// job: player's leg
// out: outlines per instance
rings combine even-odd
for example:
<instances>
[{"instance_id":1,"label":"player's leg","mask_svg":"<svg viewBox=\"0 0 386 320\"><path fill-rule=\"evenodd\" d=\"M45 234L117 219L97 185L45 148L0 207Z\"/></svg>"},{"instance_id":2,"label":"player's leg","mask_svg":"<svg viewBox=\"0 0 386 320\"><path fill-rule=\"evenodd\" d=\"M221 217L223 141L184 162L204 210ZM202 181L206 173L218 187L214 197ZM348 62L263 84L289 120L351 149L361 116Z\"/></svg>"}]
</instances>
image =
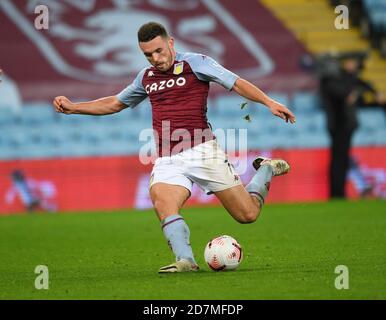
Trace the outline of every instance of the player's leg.
<instances>
[{"instance_id":1,"label":"player's leg","mask_svg":"<svg viewBox=\"0 0 386 320\"><path fill-rule=\"evenodd\" d=\"M256 197L250 195L247 191L243 185L239 185L220 191L214 193L220 201L225 209L229 212L234 219L240 223L251 223L255 221L258 217L261 210L261 206L259 202Z\"/></svg>"},{"instance_id":2,"label":"player's leg","mask_svg":"<svg viewBox=\"0 0 386 320\"><path fill-rule=\"evenodd\" d=\"M243 186L233 166L228 160L228 158L216 141L212 140L197 146L182 154L185 165L188 169L186 173L187 176L205 190L214 193L231 215L240 223L250 223L256 220L260 212L269 189L272 177L284 174L289 171L289 165L285 160L260 157L256 158L253 162L253 166L256 170L256 173L247 186Z\"/></svg>"},{"instance_id":3,"label":"player's leg","mask_svg":"<svg viewBox=\"0 0 386 320\"><path fill-rule=\"evenodd\" d=\"M174 185L166 183L159 183L152 184L150 191L150 196L156 213L158 217L161 222L171 216L178 213L190 196L190 190L180 185Z\"/></svg>"},{"instance_id":4,"label":"player's leg","mask_svg":"<svg viewBox=\"0 0 386 320\"><path fill-rule=\"evenodd\" d=\"M178 185L173 185L165 183L154 183L150 190L150 194L155 210L160 221L162 230L169 245L176 257L176 262L170 265L163 267L158 271L162 273L190 271L193 271L198 269L190 243L190 231L188 226L183 218L179 213L185 202L190 196L190 191L185 187Z\"/></svg>"},{"instance_id":5,"label":"player's leg","mask_svg":"<svg viewBox=\"0 0 386 320\"><path fill-rule=\"evenodd\" d=\"M241 185L231 187L221 191L215 192L215 194L230 214L240 223L250 223L255 221L259 215L264 204L265 199L268 193L272 177L282 175L288 173L290 168L287 162L281 159L270 159L262 157L257 157L253 163L254 168L257 170L256 173L249 183L245 188Z\"/></svg>"}]
</instances>

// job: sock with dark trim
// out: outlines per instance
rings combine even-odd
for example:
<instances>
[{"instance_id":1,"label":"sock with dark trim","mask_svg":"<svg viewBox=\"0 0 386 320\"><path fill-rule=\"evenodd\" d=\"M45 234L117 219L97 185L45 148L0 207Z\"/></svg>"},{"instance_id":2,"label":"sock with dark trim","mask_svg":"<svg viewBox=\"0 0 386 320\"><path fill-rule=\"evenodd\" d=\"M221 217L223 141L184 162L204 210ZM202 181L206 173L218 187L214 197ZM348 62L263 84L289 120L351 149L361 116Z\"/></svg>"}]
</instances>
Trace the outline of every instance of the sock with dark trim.
<instances>
[{"instance_id":1,"label":"sock with dark trim","mask_svg":"<svg viewBox=\"0 0 386 320\"><path fill-rule=\"evenodd\" d=\"M256 197L260 203L261 207L263 206L264 202L269 190L270 186L270 182L273 176L273 170L271 166L269 165L264 165L259 168L254 176L246 187L246 189L251 195Z\"/></svg>"},{"instance_id":2,"label":"sock with dark trim","mask_svg":"<svg viewBox=\"0 0 386 320\"><path fill-rule=\"evenodd\" d=\"M188 226L181 215L176 214L166 217L161 223L162 229L166 239L167 239L169 245L176 257L176 261L182 259L186 259L190 261L194 264L196 264L190 243L190 231Z\"/></svg>"}]
</instances>

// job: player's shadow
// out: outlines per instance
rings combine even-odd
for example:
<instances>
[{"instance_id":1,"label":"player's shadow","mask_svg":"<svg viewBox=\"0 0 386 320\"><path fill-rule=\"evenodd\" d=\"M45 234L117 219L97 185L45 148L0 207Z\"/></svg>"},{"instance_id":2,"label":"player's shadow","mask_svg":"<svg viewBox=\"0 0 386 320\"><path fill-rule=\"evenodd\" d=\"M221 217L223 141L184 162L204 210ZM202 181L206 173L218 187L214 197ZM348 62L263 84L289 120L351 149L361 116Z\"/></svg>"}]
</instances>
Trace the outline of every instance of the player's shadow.
<instances>
[{"instance_id":1,"label":"player's shadow","mask_svg":"<svg viewBox=\"0 0 386 320\"><path fill-rule=\"evenodd\" d=\"M236 275L242 273L247 273L263 271L272 271L272 269L268 268L242 268L244 269L230 270L226 270L216 271L209 269L200 269L197 271L193 272L173 273L169 273L159 274L159 276L170 276L171 274L175 276L175 275L188 276L192 276L196 275L205 276L207 275L213 277L214 274L217 274L221 276L231 276L232 274Z\"/></svg>"}]
</instances>

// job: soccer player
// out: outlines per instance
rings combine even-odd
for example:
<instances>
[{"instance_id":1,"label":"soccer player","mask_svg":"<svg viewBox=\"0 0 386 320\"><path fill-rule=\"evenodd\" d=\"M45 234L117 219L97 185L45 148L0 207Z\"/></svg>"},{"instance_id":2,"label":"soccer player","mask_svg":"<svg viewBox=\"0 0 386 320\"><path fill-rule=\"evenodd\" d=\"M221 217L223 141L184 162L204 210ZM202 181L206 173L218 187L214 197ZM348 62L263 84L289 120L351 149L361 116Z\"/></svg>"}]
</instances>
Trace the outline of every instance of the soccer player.
<instances>
[{"instance_id":1,"label":"soccer player","mask_svg":"<svg viewBox=\"0 0 386 320\"><path fill-rule=\"evenodd\" d=\"M252 223L257 219L263 206L272 177L286 174L290 168L286 160L257 157L253 163L256 173L248 185L244 187L223 150L219 147L206 118L206 106L209 87L209 82L213 81L247 99L264 104L275 115L290 123L295 123L295 116L288 108L270 98L254 85L221 66L211 58L202 54L176 52L174 48L174 40L160 23L150 22L138 29L138 39L140 48L151 65L140 71L132 83L117 95L86 102L74 103L64 96L57 96L53 102L57 112L70 114L106 115L116 113L127 107L134 107L148 96L152 106L152 118L158 155L153 168L150 181L150 194L153 205L168 243L176 257L176 262L159 269L159 273L164 273L194 271L198 269L190 243L190 230L180 213L180 209L189 198L194 182L209 193L214 193L233 218L240 223Z\"/></svg>"}]
</instances>

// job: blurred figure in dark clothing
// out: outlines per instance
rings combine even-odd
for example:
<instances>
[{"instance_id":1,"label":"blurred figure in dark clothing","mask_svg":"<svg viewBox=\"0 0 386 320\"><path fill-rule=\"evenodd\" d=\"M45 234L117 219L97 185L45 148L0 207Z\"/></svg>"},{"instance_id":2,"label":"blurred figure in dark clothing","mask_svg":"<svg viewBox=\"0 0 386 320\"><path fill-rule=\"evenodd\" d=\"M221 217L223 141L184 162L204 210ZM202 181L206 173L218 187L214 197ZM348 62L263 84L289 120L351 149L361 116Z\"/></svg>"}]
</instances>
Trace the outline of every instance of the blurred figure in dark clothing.
<instances>
[{"instance_id":1,"label":"blurred figure in dark clothing","mask_svg":"<svg viewBox=\"0 0 386 320\"><path fill-rule=\"evenodd\" d=\"M370 92L376 96L378 101L382 99L381 95L377 95L373 87L368 83L360 79L358 75L361 68L361 63L356 57L346 57L342 62L340 72L322 77L320 83L320 89L322 98L324 102L327 118L328 129L331 139L330 172L329 170L330 188L330 198L346 198L345 189L346 178L350 164L349 155L353 133L358 126L357 113L357 108L363 101L363 96L366 92Z\"/></svg>"}]
</instances>

